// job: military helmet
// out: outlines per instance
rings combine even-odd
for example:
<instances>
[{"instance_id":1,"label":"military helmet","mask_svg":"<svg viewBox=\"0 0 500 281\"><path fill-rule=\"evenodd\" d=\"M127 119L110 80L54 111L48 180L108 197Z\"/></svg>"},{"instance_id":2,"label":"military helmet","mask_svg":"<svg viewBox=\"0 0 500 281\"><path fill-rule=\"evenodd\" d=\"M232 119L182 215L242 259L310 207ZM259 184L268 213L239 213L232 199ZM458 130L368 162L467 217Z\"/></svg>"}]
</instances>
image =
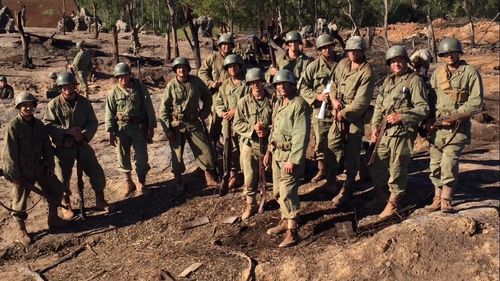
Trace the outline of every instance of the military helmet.
<instances>
[{"instance_id":1,"label":"military helmet","mask_svg":"<svg viewBox=\"0 0 500 281\"><path fill-rule=\"evenodd\" d=\"M28 102L33 102L35 107L37 106L37 99L30 93L26 92L22 92L18 94L17 94L15 98L15 106L16 108L23 103Z\"/></svg>"},{"instance_id":2,"label":"military helmet","mask_svg":"<svg viewBox=\"0 0 500 281\"><path fill-rule=\"evenodd\" d=\"M3 83L7 83L7 80L5 76L0 76L0 81L5 82Z\"/></svg>"},{"instance_id":3,"label":"military helmet","mask_svg":"<svg viewBox=\"0 0 500 281\"><path fill-rule=\"evenodd\" d=\"M240 68L241 67L243 66L243 62L240 56L235 54L230 54L226 56L224 60L224 67L226 70L228 66L232 64L239 64Z\"/></svg>"},{"instance_id":4,"label":"military helmet","mask_svg":"<svg viewBox=\"0 0 500 281\"><path fill-rule=\"evenodd\" d=\"M174 59L172 66L172 67L175 72L176 67L180 65L183 65L187 66L189 72L191 69L191 68L188 60L184 57L178 57Z\"/></svg>"},{"instance_id":5,"label":"military helmet","mask_svg":"<svg viewBox=\"0 0 500 281\"><path fill-rule=\"evenodd\" d=\"M274 77L273 81L273 85L284 82L288 82L293 84L296 85L296 83L292 73L289 71L285 69L283 70L279 70Z\"/></svg>"},{"instance_id":6,"label":"military helmet","mask_svg":"<svg viewBox=\"0 0 500 281\"><path fill-rule=\"evenodd\" d=\"M301 42L302 42L302 37L298 31L291 31L287 33L285 37L285 42L287 43L296 41Z\"/></svg>"},{"instance_id":7,"label":"military helmet","mask_svg":"<svg viewBox=\"0 0 500 281\"><path fill-rule=\"evenodd\" d=\"M127 63L121 62L116 64L113 71L113 75L116 77L123 75L129 75L131 74L131 70L129 65Z\"/></svg>"},{"instance_id":8,"label":"military helmet","mask_svg":"<svg viewBox=\"0 0 500 281\"><path fill-rule=\"evenodd\" d=\"M326 34L321 34L316 40L316 49L318 50L323 47L327 46L332 45L335 43L330 35L325 33Z\"/></svg>"},{"instance_id":9,"label":"military helmet","mask_svg":"<svg viewBox=\"0 0 500 281\"><path fill-rule=\"evenodd\" d=\"M351 36L346 42L346 43L344 50L346 51L355 50L365 50L366 48L366 44L364 40L361 36Z\"/></svg>"},{"instance_id":10,"label":"military helmet","mask_svg":"<svg viewBox=\"0 0 500 281\"><path fill-rule=\"evenodd\" d=\"M224 43L226 43L232 45L233 47L235 46L233 37L231 33L227 33L223 34L219 37L217 45L219 46Z\"/></svg>"},{"instance_id":11,"label":"military helmet","mask_svg":"<svg viewBox=\"0 0 500 281\"><path fill-rule=\"evenodd\" d=\"M54 72L50 72L48 76L48 77L52 79L56 79L57 78L57 74Z\"/></svg>"},{"instance_id":12,"label":"military helmet","mask_svg":"<svg viewBox=\"0 0 500 281\"><path fill-rule=\"evenodd\" d=\"M246 83L247 84L249 84L250 82L259 81L257 80L265 81L264 74L264 73L261 69L257 68L252 68L248 70L245 77Z\"/></svg>"},{"instance_id":13,"label":"military helmet","mask_svg":"<svg viewBox=\"0 0 500 281\"><path fill-rule=\"evenodd\" d=\"M76 44L76 48L80 49L81 48L83 47L83 41L78 41Z\"/></svg>"},{"instance_id":14,"label":"military helmet","mask_svg":"<svg viewBox=\"0 0 500 281\"><path fill-rule=\"evenodd\" d=\"M386 53L386 64L389 65L390 63L389 61L393 58L400 57L400 56L405 58L408 62L409 60L407 51L405 47L401 45L395 45L388 49Z\"/></svg>"},{"instance_id":15,"label":"military helmet","mask_svg":"<svg viewBox=\"0 0 500 281\"><path fill-rule=\"evenodd\" d=\"M459 40L455 38L449 37L441 40L438 47L438 55L441 56L447 53L452 52L458 52L463 53L463 49L461 44Z\"/></svg>"},{"instance_id":16,"label":"military helmet","mask_svg":"<svg viewBox=\"0 0 500 281\"><path fill-rule=\"evenodd\" d=\"M58 74L56 81L57 86L62 86L70 84L76 84L76 80L74 75L70 72L62 72Z\"/></svg>"}]
</instances>

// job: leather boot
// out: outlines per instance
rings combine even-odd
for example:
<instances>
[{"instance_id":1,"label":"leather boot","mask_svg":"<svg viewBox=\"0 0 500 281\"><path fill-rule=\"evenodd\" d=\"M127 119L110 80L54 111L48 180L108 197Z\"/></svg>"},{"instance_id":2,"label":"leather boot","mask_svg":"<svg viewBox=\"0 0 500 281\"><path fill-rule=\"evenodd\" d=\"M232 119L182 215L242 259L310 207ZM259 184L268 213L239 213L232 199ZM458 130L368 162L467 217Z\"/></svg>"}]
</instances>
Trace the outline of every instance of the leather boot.
<instances>
[{"instance_id":1,"label":"leather boot","mask_svg":"<svg viewBox=\"0 0 500 281\"><path fill-rule=\"evenodd\" d=\"M255 196L247 196L245 206L242 214L241 217L242 220L246 220L257 213L257 202Z\"/></svg>"},{"instance_id":2,"label":"leather boot","mask_svg":"<svg viewBox=\"0 0 500 281\"><path fill-rule=\"evenodd\" d=\"M271 228L267 230L267 234L270 235L278 235L285 232L287 229L287 220L282 218L278 224L276 226Z\"/></svg>"},{"instance_id":3,"label":"leather boot","mask_svg":"<svg viewBox=\"0 0 500 281\"><path fill-rule=\"evenodd\" d=\"M218 185L218 181L215 178L215 172L212 170L206 170L205 173L206 185L209 186L216 186Z\"/></svg>"},{"instance_id":4,"label":"leather boot","mask_svg":"<svg viewBox=\"0 0 500 281\"><path fill-rule=\"evenodd\" d=\"M454 196L454 190L452 187L445 185L444 185L442 190L441 197L441 211L444 213L453 213L454 211L452 204L453 194Z\"/></svg>"},{"instance_id":5,"label":"leather boot","mask_svg":"<svg viewBox=\"0 0 500 281\"><path fill-rule=\"evenodd\" d=\"M298 244L300 240L300 236L298 234L298 225L296 221L297 220L288 220L287 228L284 239L279 245L279 248L283 248L292 246Z\"/></svg>"},{"instance_id":6,"label":"leather boot","mask_svg":"<svg viewBox=\"0 0 500 281\"><path fill-rule=\"evenodd\" d=\"M69 195L64 195L62 199L62 205L69 207L67 208L69 209L61 208L61 213L64 220L72 220L74 217L74 212L73 212Z\"/></svg>"},{"instance_id":7,"label":"leather boot","mask_svg":"<svg viewBox=\"0 0 500 281\"><path fill-rule=\"evenodd\" d=\"M311 179L311 183L316 183L324 179L325 179L326 173L325 175L324 164L324 160L320 159L322 160L317 160L317 165L318 171L316 175Z\"/></svg>"},{"instance_id":8,"label":"leather boot","mask_svg":"<svg viewBox=\"0 0 500 281\"><path fill-rule=\"evenodd\" d=\"M379 214L379 218L383 219L386 218L390 217L396 214L396 212L399 207L399 202L401 197L400 193L391 193L391 194L383 211Z\"/></svg>"},{"instance_id":9,"label":"leather boot","mask_svg":"<svg viewBox=\"0 0 500 281\"><path fill-rule=\"evenodd\" d=\"M348 181L347 180L337 196L335 196L332 200L333 204L332 208L338 208L345 204L346 203L351 199L353 192L353 184Z\"/></svg>"},{"instance_id":10,"label":"leather boot","mask_svg":"<svg viewBox=\"0 0 500 281\"><path fill-rule=\"evenodd\" d=\"M100 190L101 191L95 191L96 205L96 209L103 211L107 213L114 211L114 209L112 205L111 205L105 200L104 191Z\"/></svg>"},{"instance_id":11,"label":"leather boot","mask_svg":"<svg viewBox=\"0 0 500 281\"><path fill-rule=\"evenodd\" d=\"M175 175L174 178L175 183L176 187L176 192L179 193L184 193L185 191L185 186L182 180L182 179L181 175Z\"/></svg>"},{"instance_id":12,"label":"leather boot","mask_svg":"<svg viewBox=\"0 0 500 281\"><path fill-rule=\"evenodd\" d=\"M426 205L425 208L428 212L432 212L439 211L441 208L441 199L442 187L440 186L435 186L435 194L432 202L430 205Z\"/></svg>"},{"instance_id":13,"label":"leather boot","mask_svg":"<svg viewBox=\"0 0 500 281\"><path fill-rule=\"evenodd\" d=\"M237 181L237 173L234 171L230 171L230 175L228 183L228 188L230 189L234 189L236 187Z\"/></svg>"},{"instance_id":14,"label":"leather boot","mask_svg":"<svg viewBox=\"0 0 500 281\"><path fill-rule=\"evenodd\" d=\"M137 191L137 195L143 195L147 188L146 185L146 175L139 175L137 176L138 182L137 186L136 184Z\"/></svg>"},{"instance_id":15,"label":"leather boot","mask_svg":"<svg viewBox=\"0 0 500 281\"><path fill-rule=\"evenodd\" d=\"M125 198L129 197L136 189L135 183L133 181L131 176L131 172L126 172L125 175L124 189L123 196Z\"/></svg>"},{"instance_id":16,"label":"leather boot","mask_svg":"<svg viewBox=\"0 0 500 281\"><path fill-rule=\"evenodd\" d=\"M32 240L27 232L25 224L26 223L22 220L15 220L15 241L16 241L24 245L25 246L29 246L32 242Z\"/></svg>"},{"instance_id":17,"label":"leather boot","mask_svg":"<svg viewBox=\"0 0 500 281\"><path fill-rule=\"evenodd\" d=\"M47 223L50 230L51 229L65 227L69 226L70 225L70 221L63 220L63 219L58 216L57 211L57 206L49 206Z\"/></svg>"}]
</instances>

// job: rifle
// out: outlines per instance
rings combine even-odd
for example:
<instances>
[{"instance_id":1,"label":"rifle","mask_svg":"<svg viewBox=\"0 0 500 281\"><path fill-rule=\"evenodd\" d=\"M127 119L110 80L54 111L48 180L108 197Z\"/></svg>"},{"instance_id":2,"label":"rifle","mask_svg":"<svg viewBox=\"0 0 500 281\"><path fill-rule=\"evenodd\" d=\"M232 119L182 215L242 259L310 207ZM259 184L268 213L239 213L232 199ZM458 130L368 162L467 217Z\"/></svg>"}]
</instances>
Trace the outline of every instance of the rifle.
<instances>
[{"instance_id":1,"label":"rifle","mask_svg":"<svg viewBox=\"0 0 500 281\"><path fill-rule=\"evenodd\" d=\"M144 125L143 132L147 142L149 144L153 143L153 139L152 138L148 138L148 128L149 130L148 123L149 119L148 121L147 113L145 112ZM142 74L140 65L140 61L138 57L137 58L137 65L138 79L141 85L143 84L142 81ZM142 107L145 111L145 102L144 103L145 96L142 96L141 94L141 99Z\"/></svg>"},{"instance_id":2,"label":"rifle","mask_svg":"<svg viewBox=\"0 0 500 281\"><path fill-rule=\"evenodd\" d=\"M268 45L269 47L269 54L271 61L271 67L274 68L278 68L277 62L276 59L276 55L275 50L273 46L275 44L272 39L269 39ZM271 43L272 42L274 43Z\"/></svg>"},{"instance_id":3,"label":"rifle","mask_svg":"<svg viewBox=\"0 0 500 281\"><path fill-rule=\"evenodd\" d=\"M264 212L264 207L266 199L266 182L265 169L263 161L264 159L264 155L263 151L267 151L265 143L264 138L265 137L259 137L259 182L258 186L260 191L260 199L259 204L258 213L261 214Z\"/></svg>"},{"instance_id":4,"label":"rifle","mask_svg":"<svg viewBox=\"0 0 500 281\"><path fill-rule=\"evenodd\" d=\"M227 194L229 189L229 182L231 169L232 153L232 136L231 138L232 131L231 127L233 122L228 120L227 122L225 138L224 139L223 162L223 172L224 172L220 186L219 193L221 197Z\"/></svg>"}]
</instances>

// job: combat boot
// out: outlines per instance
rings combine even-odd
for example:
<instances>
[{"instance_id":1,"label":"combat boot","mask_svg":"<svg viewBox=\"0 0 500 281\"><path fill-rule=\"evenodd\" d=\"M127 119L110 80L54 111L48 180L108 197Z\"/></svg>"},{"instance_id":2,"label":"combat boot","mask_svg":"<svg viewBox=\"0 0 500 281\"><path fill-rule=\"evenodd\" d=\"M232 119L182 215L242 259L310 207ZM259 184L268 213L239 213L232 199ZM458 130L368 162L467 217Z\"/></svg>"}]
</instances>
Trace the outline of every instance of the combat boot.
<instances>
[{"instance_id":1,"label":"combat boot","mask_svg":"<svg viewBox=\"0 0 500 281\"><path fill-rule=\"evenodd\" d=\"M399 202L401 197L400 193L391 193L386 205L383 211L379 214L379 218L382 219L390 217L396 214L397 210L399 207Z\"/></svg>"},{"instance_id":2,"label":"combat boot","mask_svg":"<svg viewBox=\"0 0 500 281\"><path fill-rule=\"evenodd\" d=\"M96 205L96 209L100 211L103 211L107 213L114 211L114 209L112 205L111 205L105 200L104 191L100 190L101 191L95 191Z\"/></svg>"},{"instance_id":3,"label":"combat boot","mask_svg":"<svg viewBox=\"0 0 500 281\"><path fill-rule=\"evenodd\" d=\"M311 179L311 183L316 183L324 179L325 179L326 174L325 173L324 164L324 160L317 160L317 165L318 171L316 175Z\"/></svg>"},{"instance_id":4,"label":"combat boot","mask_svg":"<svg viewBox=\"0 0 500 281\"><path fill-rule=\"evenodd\" d=\"M287 231L287 220L282 218L278 224L276 224L278 225L267 230L267 234L270 235L278 235Z\"/></svg>"},{"instance_id":5,"label":"combat boot","mask_svg":"<svg viewBox=\"0 0 500 281\"><path fill-rule=\"evenodd\" d=\"M51 229L60 228L69 226L70 225L70 221L63 220L63 219L58 216L57 211L57 207L55 206L49 206L47 223L50 230Z\"/></svg>"},{"instance_id":6,"label":"combat boot","mask_svg":"<svg viewBox=\"0 0 500 281\"><path fill-rule=\"evenodd\" d=\"M215 174L213 170L206 170L205 173L206 185L209 186L216 186L218 185L218 181L215 178Z\"/></svg>"},{"instance_id":7,"label":"combat boot","mask_svg":"<svg viewBox=\"0 0 500 281\"><path fill-rule=\"evenodd\" d=\"M298 244L300 240L300 236L298 234L298 225L296 221L297 220L288 220L286 233L285 234L284 240L279 244L279 248L283 248L292 246Z\"/></svg>"},{"instance_id":8,"label":"combat boot","mask_svg":"<svg viewBox=\"0 0 500 281\"><path fill-rule=\"evenodd\" d=\"M185 191L185 186L180 175L175 175L174 178L175 183L176 187L176 192L179 193L184 193Z\"/></svg>"},{"instance_id":9,"label":"combat boot","mask_svg":"<svg viewBox=\"0 0 500 281\"><path fill-rule=\"evenodd\" d=\"M24 245L25 246L29 246L32 242L32 240L27 232L25 224L26 223L22 220L15 220L15 241L16 241Z\"/></svg>"},{"instance_id":10,"label":"combat boot","mask_svg":"<svg viewBox=\"0 0 500 281\"><path fill-rule=\"evenodd\" d=\"M147 190L146 181L146 175L139 175L137 176L138 182L137 186L136 184L137 191L136 195L140 195L145 194L143 193Z\"/></svg>"},{"instance_id":11,"label":"combat boot","mask_svg":"<svg viewBox=\"0 0 500 281\"><path fill-rule=\"evenodd\" d=\"M237 173L234 171L230 171L230 175L228 183L228 188L230 189L234 189L236 187L237 181Z\"/></svg>"},{"instance_id":12,"label":"combat boot","mask_svg":"<svg viewBox=\"0 0 500 281\"><path fill-rule=\"evenodd\" d=\"M432 203L429 205L425 206L425 210L432 212L439 211L441 208L441 199L442 187L438 186L436 186L435 189L435 194Z\"/></svg>"},{"instance_id":13,"label":"combat boot","mask_svg":"<svg viewBox=\"0 0 500 281\"><path fill-rule=\"evenodd\" d=\"M257 202L255 196L247 196L245 206L242 214L241 217L242 220L246 220L257 213Z\"/></svg>"},{"instance_id":14,"label":"combat boot","mask_svg":"<svg viewBox=\"0 0 500 281\"><path fill-rule=\"evenodd\" d=\"M74 217L74 212L73 212L69 195L64 195L62 199L62 205L66 206L68 208L61 208L61 210L62 216L64 220L72 220Z\"/></svg>"},{"instance_id":15,"label":"combat boot","mask_svg":"<svg viewBox=\"0 0 500 281\"><path fill-rule=\"evenodd\" d=\"M442 190L441 197L441 211L444 213L453 213L454 211L452 204L453 194L454 196L454 190L452 187L445 185L444 185Z\"/></svg>"},{"instance_id":16,"label":"combat boot","mask_svg":"<svg viewBox=\"0 0 500 281\"><path fill-rule=\"evenodd\" d=\"M125 175L125 180L124 184L123 197L126 198L130 196L136 189L135 183L133 181L131 177L131 172L126 172Z\"/></svg>"},{"instance_id":17,"label":"combat boot","mask_svg":"<svg viewBox=\"0 0 500 281\"><path fill-rule=\"evenodd\" d=\"M332 200L333 206L331 207L335 208L339 208L346 203L351 199L353 192L353 185L350 183L346 181L346 182L340 191L337 196L335 196Z\"/></svg>"}]
</instances>

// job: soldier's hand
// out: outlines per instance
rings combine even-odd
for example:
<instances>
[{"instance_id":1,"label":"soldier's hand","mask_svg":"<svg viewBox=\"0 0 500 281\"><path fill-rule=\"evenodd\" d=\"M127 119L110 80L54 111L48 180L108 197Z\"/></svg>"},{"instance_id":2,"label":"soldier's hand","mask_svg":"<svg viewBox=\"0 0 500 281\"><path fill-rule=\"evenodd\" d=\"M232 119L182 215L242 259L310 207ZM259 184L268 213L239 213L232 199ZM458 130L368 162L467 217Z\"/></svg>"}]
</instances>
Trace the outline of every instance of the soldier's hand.
<instances>
[{"instance_id":1,"label":"soldier's hand","mask_svg":"<svg viewBox=\"0 0 500 281\"><path fill-rule=\"evenodd\" d=\"M171 142L175 140L175 133L173 131L169 131L168 133L167 131L167 139Z\"/></svg>"},{"instance_id":2,"label":"soldier's hand","mask_svg":"<svg viewBox=\"0 0 500 281\"><path fill-rule=\"evenodd\" d=\"M212 82L209 86L210 89L215 89L219 87L222 83L221 81L216 81Z\"/></svg>"},{"instance_id":3,"label":"soldier's hand","mask_svg":"<svg viewBox=\"0 0 500 281\"><path fill-rule=\"evenodd\" d=\"M73 127L66 129L65 133L74 137L77 135L82 133L82 128L78 127Z\"/></svg>"},{"instance_id":4,"label":"soldier's hand","mask_svg":"<svg viewBox=\"0 0 500 281\"><path fill-rule=\"evenodd\" d=\"M78 142L82 142L80 141L84 140L85 136L81 131L80 132L75 134L74 137L75 141Z\"/></svg>"},{"instance_id":5,"label":"soldier's hand","mask_svg":"<svg viewBox=\"0 0 500 281\"><path fill-rule=\"evenodd\" d=\"M341 109L341 104L339 100L337 99L333 99L332 101L333 109L337 111L340 111Z\"/></svg>"},{"instance_id":6,"label":"soldier's hand","mask_svg":"<svg viewBox=\"0 0 500 281\"><path fill-rule=\"evenodd\" d=\"M394 124L392 125L398 124L402 122L401 119L401 118L400 114L397 113L393 113L391 114L386 117L389 124Z\"/></svg>"},{"instance_id":7,"label":"soldier's hand","mask_svg":"<svg viewBox=\"0 0 500 281\"><path fill-rule=\"evenodd\" d=\"M231 110L225 112L224 111L222 115L225 120L232 120L235 114L235 109L231 109Z\"/></svg>"},{"instance_id":8,"label":"soldier's hand","mask_svg":"<svg viewBox=\"0 0 500 281\"><path fill-rule=\"evenodd\" d=\"M327 102L329 97L328 93L317 93L316 98L316 100L323 102L323 101Z\"/></svg>"},{"instance_id":9,"label":"soldier's hand","mask_svg":"<svg viewBox=\"0 0 500 281\"><path fill-rule=\"evenodd\" d=\"M283 167L283 172L285 172L287 174L292 174L294 169L294 164L291 162L286 162Z\"/></svg>"},{"instance_id":10,"label":"soldier's hand","mask_svg":"<svg viewBox=\"0 0 500 281\"><path fill-rule=\"evenodd\" d=\"M114 133L112 132L110 132L109 135L109 142L111 146L116 146L116 137Z\"/></svg>"},{"instance_id":11,"label":"soldier's hand","mask_svg":"<svg viewBox=\"0 0 500 281\"><path fill-rule=\"evenodd\" d=\"M146 136L148 140L152 140L154 136L154 130L155 129L152 128L148 129L147 134L147 136Z\"/></svg>"},{"instance_id":12,"label":"soldier's hand","mask_svg":"<svg viewBox=\"0 0 500 281\"><path fill-rule=\"evenodd\" d=\"M337 121L341 122L345 119L344 118L340 111L337 111L336 115L336 119Z\"/></svg>"},{"instance_id":13,"label":"soldier's hand","mask_svg":"<svg viewBox=\"0 0 500 281\"><path fill-rule=\"evenodd\" d=\"M268 151L267 151L263 158L263 164L266 169L267 169L268 165L269 166L271 160L271 156L272 157L270 152Z\"/></svg>"},{"instance_id":14,"label":"soldier's hand","mask_svg":"<svg viewBox=\"0 0 500 281\"><path fill-rule=\"evenodd\" d=\"M377 130L373 130L371 133L370 137L370 141L371 143L375 143L377 140L377 136L378 132Z\"/></svg>"},{"instance_id":15,"label":"soldier's hand","mask_svg":"<svg viewBox=\"0 0 500 281\"><path fill-rule=\"evenodd\" d=\"M278 70L276 68L272 67L271 66L270 71L271 75L274 76L275 76Z\"/></svg>"}]
</instances>

